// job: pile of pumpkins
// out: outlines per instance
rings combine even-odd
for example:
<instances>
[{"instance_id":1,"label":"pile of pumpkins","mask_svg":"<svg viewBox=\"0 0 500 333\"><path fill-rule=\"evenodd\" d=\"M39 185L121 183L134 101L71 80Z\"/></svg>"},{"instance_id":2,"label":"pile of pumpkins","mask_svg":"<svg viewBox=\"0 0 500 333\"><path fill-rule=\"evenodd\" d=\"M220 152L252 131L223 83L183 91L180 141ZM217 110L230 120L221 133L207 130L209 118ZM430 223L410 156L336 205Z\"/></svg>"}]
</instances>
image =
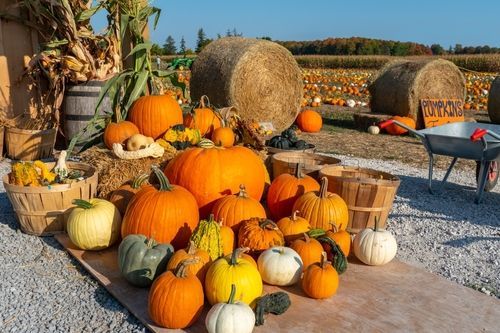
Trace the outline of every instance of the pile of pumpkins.
<instances>
[{"instance_id":1,"label":"pile of pumpkins","mask_svg":"<svg viewBox=\"0 0 500 333\"><path fill-rule=\"evenodd\" d=\"M175 329L188 327L198 320L206 300L212 307L206 318L206 326L209 332L251 332L257 320L252 308L259 307L264 284L287 286L299 283L307 296L318 299L329 298L337 292L339 277L347 268L347 259L352 247L356 256L365 263L377 265L387 263L396 255L396 241L388 231L367 229L358 234L352 244L351 235L344 230L348 224L348 207L341 197L327 191L328 179L324 177L319 184L313 177L302 175L299 167L295 175L283 174L275 178L269 187L266 200L268 213L260 201L263 194L266 177L265 165L256 154L244 146L218 147L209 140L203 138L196 147L187 149L171 160L163 170L156 166L151 168L160 185L147 184L148 174L138 175L130 184L122 186L112 194L109 201L103 199L77 200L67 222L67 233L76 246L85 250L100 250L108 247L122 238L117 255L121 273L126 280L137 287L150 287L148 305L150 317L160 326Z\"/></svg>"}]
</instances>

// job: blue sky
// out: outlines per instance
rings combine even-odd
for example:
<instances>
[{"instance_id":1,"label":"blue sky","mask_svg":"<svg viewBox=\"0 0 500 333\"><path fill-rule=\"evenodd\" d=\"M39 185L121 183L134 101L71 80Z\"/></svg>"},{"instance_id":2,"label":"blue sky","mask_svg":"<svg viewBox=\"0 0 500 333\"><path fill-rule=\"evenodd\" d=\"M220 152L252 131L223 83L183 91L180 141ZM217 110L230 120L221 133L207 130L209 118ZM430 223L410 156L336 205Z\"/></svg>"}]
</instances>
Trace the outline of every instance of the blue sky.
<instances>
[{"instance_id":1,"label":"blue sky","mask_svg":"<svg viewBox=\"0 0 500 333\"><path fill-rule=\"evenodd\" d=\"M202 27L209 38L215 38L218 32L223 36L227 29L235 29L247 37L257 37L268 36L276 40L312 40L330 37L363 37L416 42L426 44L439 43L446 48L457 43L473 46L481 45L500 46L500 20L498 16L500 9L500 0L481 1L459 0L454 1L402 0L357 0L353 1L323 0L310 1L304 0L205 0L176 1L166 0L152 0L151 4L162 9L162 14L157 28L151 35L153 41L162 45L168 35L172 35L178 44L183 35L189 48L194 48L198 29ZM95 19L95 27L102 27L105 21L104 14Z\"/></svg>"}]
</instances>

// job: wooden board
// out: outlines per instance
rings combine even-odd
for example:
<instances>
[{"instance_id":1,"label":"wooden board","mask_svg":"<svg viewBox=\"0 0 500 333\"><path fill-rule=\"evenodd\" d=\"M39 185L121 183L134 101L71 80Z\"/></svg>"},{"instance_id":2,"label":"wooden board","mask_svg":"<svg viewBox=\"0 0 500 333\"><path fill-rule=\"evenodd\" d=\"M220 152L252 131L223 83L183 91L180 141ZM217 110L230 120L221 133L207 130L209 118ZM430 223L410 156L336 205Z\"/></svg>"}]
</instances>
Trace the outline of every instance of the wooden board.
<instances>
[{"instance_id":1,"label":"wooden board","mask_svg":"<svg viewBox=\"0 0 500 333\"><path fill-rule=\"evenodd\" d=\"M415 267L394 260L386 266L370 267L357 262L350 262L347 271L341 277L338 293L328 300L315 300L305 297L299 286L283 288L290 296L292 305L286 313L280 316L268 315L263 326L256 327L255 332L432 332L498 332L500 325L500 301ZM148 290L132 287L119 274L117 264L117 246L107 250L94 252L78 250L64 233L54 236L104 287L153 332L205 332L204 319L207 309L195 325L185 330L170 330L154 326L147 313L147 304ZM276 287L264 286L266 293L281 290Z\"/></svg>"},{"instance_id":2,"label":"wooden board","mask_svg":"<svg viewBox=\"0 0 500 333\"><path fill-rule=\"evenodd\" d=\"M462 99L422 99L420 102L424 123L425 128L435 127L438 126L453 122L464 122L464 116L463 105L464 103Z\"/></svg>"}]
</instances>

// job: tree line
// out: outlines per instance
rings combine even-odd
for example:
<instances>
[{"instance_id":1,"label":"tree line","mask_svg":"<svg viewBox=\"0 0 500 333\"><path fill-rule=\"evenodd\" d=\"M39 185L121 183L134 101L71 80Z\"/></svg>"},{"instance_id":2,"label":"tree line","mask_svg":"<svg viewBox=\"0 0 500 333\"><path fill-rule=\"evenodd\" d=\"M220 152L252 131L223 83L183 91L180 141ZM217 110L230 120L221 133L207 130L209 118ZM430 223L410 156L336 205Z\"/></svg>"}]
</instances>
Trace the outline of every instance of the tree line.
<instances>
[{"instance_id":1,"label":"tree line","mask_svg":"<svg viewBox=\"0 0 500 333\"><path fill-rule=\"evenodd\" d=\"M350 38L328 38L323 40L305 41L274 41L285 47L294 55L384 55L401 56L424 55L467 54L483 54L500 53L500 48L488 46L462 46L462 44L457 44L446 49L439 44L433 44L429 46L418 43L354 37ZM202 27L197 31L197 37L196 48L193 50L186 47L186 43L184 37L181 38L178 49L175 41L172 36L168 36L163 46L156 44L153 45L152 54L157 55L186 55L198 53L213 40L207 37ZM243 36L235 29L228 29L224 36ZM270 37L266 36L260 39L272 40ZM217 34L216 39L223 37L221 34Z\"/></svg>"}]
</instances>

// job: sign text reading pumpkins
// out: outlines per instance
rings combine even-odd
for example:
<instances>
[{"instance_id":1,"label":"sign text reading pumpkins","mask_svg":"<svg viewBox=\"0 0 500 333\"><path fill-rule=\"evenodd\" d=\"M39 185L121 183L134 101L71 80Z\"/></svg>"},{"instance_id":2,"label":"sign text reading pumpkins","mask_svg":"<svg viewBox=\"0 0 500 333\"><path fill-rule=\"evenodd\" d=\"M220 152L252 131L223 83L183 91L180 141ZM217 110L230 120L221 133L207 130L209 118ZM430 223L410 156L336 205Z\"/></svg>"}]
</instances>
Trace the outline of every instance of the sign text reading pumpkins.
<instances>
[{"instance_id":1,"label":"sign text reading pumpkins","mask_svg":"<svg viewBox=\"0 0 500 333\"><path fill-rule=\"evenodd\" d=\"M422 99L420 104L424 120L425 128L433 127L449 123L454 122L464 121L463 100L459 99Z\"/></svg>"}]
</instances>

